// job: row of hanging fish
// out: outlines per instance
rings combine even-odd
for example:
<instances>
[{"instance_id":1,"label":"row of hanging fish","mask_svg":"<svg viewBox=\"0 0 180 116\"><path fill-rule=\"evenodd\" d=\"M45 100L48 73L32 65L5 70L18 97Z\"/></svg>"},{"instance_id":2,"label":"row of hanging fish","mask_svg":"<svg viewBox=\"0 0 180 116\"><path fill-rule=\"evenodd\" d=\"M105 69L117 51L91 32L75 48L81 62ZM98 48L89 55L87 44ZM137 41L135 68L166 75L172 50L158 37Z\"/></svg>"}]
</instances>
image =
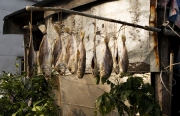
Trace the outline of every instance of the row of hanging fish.
<instances>
[{"instance_id":1,"label":"row of hanging fish","mask_svg":"<svg viewBox=\"0 0 180 116\"><path fill-rule=\"evenodd\" d=\"M86 62L86 52L84 42L84 38L85 32L82 31L80 34L80 43L78 40L78 39L74 33L73 32L73 31L68 28L64 28L63 32L68 33L69 36L67 37L61 38L61 36L59 32L62 32L57 24L54 24L54 28L59 35L58 36L55 43L53 55L54 55L54 66L56 71L61 75L65 75L67 68L70 72L70 73L75 75L79 78L83 78L84 74L85 74ZM79 42L79 45L78 44Z\"/></svg>"},{"instance_id":2,"label":"row of hanging fish","mask_svg":"<svg viewBox=\"0 0 180 116\"><path fill-rule=\"evenodd\" d=\"M44 33L44 35L41 43L39 47L39 64L41 71L45 77L50 77L52 71L52 67L61 75L65 75L66 71L68 70L71 74L75 75L79 78L83 78L85 74L86 70L86 51L84 39L85 37L85 32L81 31L78 37L71 29L66 27L62 29L59 23L54 23L52 27L56 30L57 36L55 40L53 47L52 46L52 42L51 38L47 38L49 37L47 33ZM102 81L108 79L113 71L117 74L119 74L122 72L127 72L129 63L128 55L127 50L125 43L126 39L125 35L122 35L122 42L117 43L117 38L114 33L114 39L113 52L111 51L109 45L110 37L111 36L107 35L103 38L104 40L104 44L105 48L102 55L103 55L102 59L100 63L99 64L97 60L96 45L96 26L94 23L94 33L93 44L94 42L93 49L93 55L91 63L92 73L94 77L100 77ZM66 33L69 35L67 36L62 38L61 35L62 33ZM122 46L120 54L119 51L120 47L118 46ZM118 45L118 44L122 44L123 45Z\"/></svg>"}]
</instances>

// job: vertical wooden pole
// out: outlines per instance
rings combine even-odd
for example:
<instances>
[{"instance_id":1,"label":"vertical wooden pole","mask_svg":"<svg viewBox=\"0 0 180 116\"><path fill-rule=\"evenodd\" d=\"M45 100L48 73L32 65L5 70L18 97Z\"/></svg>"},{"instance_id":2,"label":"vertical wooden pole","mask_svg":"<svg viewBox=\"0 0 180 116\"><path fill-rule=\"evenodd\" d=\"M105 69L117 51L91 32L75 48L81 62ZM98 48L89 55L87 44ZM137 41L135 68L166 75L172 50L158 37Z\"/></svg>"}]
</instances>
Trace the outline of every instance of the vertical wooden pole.
<instances>
[{"instance_id":1,"label":"vertical wooden pole","mask_svg":"<svg viewBox=\"0 0 180 116\"><path fill-rule=\"evenodd\" d=\"M171 94L170 99L170 105L171 107L172 95L172 86L173 72L173 67L174 59L174 55L173 51L171 51L170 56L170 69L169 82L169 86L170 96ZM170 111L171 113L171 110Z\"/></svg>"},{"instance_id":2,"label":"vertical wooden pole","mask_svg":"<svg viewBox=\"0 0 180 116\"><path fill-rule=\"evenodd\" d=\"M160 106L162 111L162 87L161 78L159 73L155 73L155 95L156 103L157 101Z\"/></svg>"},{"instance_id":3,"label":"vertical wooden pole","mask_svg":"<svg viewBox=\"0 0 180 116\"><path fill-rule=\"evenodd\" d=\"M161 84L163 83L158 80L160 79L155 79L158 81L154 82L158 85L156 88L157 89L159 89L159 93L155 93L155 94L159 94L160 98L156 98L159 99L161 102L162 100L162 113L167 116L171 116L171 112L169 111L171 111L170 100L170 96L169 91L167 91L168 86L169 88L169 76L166 71L166 70L163 69L168 66L169 66L169 40L168 36L164 36L160 33L158 33L159 50L160 56L160 71L164 71L162 73L162 77L161 77L164 84ZM157 26L158 26L162 25L165 19L164 18L164 17L166 18L167 16L168 15L163 12L166 10L162 9L157 9ZM159 74L156 74L158 78L159 78ZM162 92L160 88L162 87Z\"/></svg>"},{"instance_id":4,"label":"vertical wooden pole","mask_svg":"<svg viewBox=\"0 0 180 116\"><path fill-rule=\"evenodd\" d=\"M28 64L27 62L27 58L28 52L27 54L28 49L27 46L29 34L29 31L27 29L24 34L24 46L23 44L24 48L24 72L28 73L27 72L28 68L27 69Z\"/></svg>"}]
</instances>

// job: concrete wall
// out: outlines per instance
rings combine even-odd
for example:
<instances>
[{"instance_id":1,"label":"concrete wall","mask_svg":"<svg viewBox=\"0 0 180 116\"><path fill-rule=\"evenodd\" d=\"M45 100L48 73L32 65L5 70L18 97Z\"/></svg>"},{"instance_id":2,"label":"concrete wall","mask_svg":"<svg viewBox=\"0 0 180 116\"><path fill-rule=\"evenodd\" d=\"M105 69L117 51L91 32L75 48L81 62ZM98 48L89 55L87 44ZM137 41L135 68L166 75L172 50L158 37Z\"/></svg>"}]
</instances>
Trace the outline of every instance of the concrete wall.
<instances>
[{"instance_id":1,"label":"concrete wall","mask_svg":"<svg viewBox=\"0 0 180 116\"><path fill-rule=\"evenodd\" d=\"M23 42L23 35L15 35L13 34L3 35L3 23L4 23L3 19L5 16L10 14L16 11L26 7L26 5L31 5L36 3L36 2L28 0L0 0L0 34L0 74L2 71L11 72L13 73L15 69L15 66L16 58L19 56L23 57L24 53Z\"/></svg>"},{"instance_id":2,"label":"concrete wall","mask_svg":"<svg viewBox=\"0 0 180 116\"><path fill-rule=\"evenodd\" d=\"M95 80L91 74L90 75L91 69L91 62L93 55L93 45L94 27L93 23L95 20L90 18L72 14L62 20L64 25L70 28L75 30L78 34L82 30L86 32L84 41L86 50L86 73L82 79L78 79L75 75L69 75L66 72L64 76L59 76L59 81L56 80L55 82L59 82L59 88L56 93L57 101L60 105L62 109L62 116L92 116L95 109L94 104L97 97L103 94L104 91L109 92L109 85L103 84L96 85ZM84 13L96 15L104 17L111 18L118 20L126 21L132 23L142 25L149 25L150 5L150 1L138 0L133 2L129 2L129 0L122 0L118 1L113 1L102 4L97 5L83 11ZM125 34L127 38L126 44L128 52L131 67L136 67L133 69L138 69L139 62L146 64L150 67L151 65L150 58L153 52L153 50L148 46L152 43L149 39L149 31L128 26L126 26L125 30L119 31L119 37L117 33L118 41L118 49L121 54L122 46L121 35ZM117 28L114 28L116 24L100 20L96 20L96 26L97 30L100 31L100 35L96 36L96 45L97 58L99 66L100 66L102 59L104 48L104 39L102 36L108 33L118 32L118 31L122 24L117 24ZM53 28L51 21L47 21L47 38L50 40L52 48L54 44L57 34ZM109 46L112 52L113 52L114 39L110 38ZM116 110L110 114L106 116L119 116ZM60 37L65 38L64 41L67 42L68 34L64 33ZM113 73L112 73L110 79L114 80L114 78L119 76ZM122 78L119 82L125 82L127 78ZM150 82L150 78L146 78L145 82ZM79 35L76 35L77 39L79 43ZM149 67L147 71L151 71ZM149 73L146 77L150 77ZM137 74L142 77L142 74ZM139 10L133 10L137 8ZM141 71L145 71L142 68Z\"/></svg>"}]
</instances>

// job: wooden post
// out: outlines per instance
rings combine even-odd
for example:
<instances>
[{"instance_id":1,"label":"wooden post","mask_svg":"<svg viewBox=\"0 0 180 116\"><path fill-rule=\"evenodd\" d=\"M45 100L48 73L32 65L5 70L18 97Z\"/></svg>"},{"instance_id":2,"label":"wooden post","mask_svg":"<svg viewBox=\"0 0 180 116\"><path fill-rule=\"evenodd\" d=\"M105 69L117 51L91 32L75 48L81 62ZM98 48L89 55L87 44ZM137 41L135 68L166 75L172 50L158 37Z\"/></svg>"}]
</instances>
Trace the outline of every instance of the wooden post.
<instances>
[{"instance_id":1,"label":"wooden post","mask_svg":"<svg viewBox=\"0 0 180 116\"><path fill-rule=\"evenodd\" d=\"M24 46L23 44L24 48L24 72L26 72L27 74L28 69L27 65L28 66L27 60L28 56L27 58L28 52L27 54L28 50L27 47L26 47L28 42L29 36L29 30L26 30L24 34Z\"/></svg>"},{"instance_id":2,"label":"wooden post","mask_svg":"<svg viewBox=\"0 0 180 116\"><path fill-rule=\"evenodd\" d=\"M173 72L173 67L174 59L174 55L173 51L171 51L170 56L170 68L168 69L170 69L169 82L169 86L170 96L171 94L170 99L170 105L171 107L172 95L172 86ZM170 111L171 113L171 110Z\"/></svg>"},{"instance_id":3,"label":"wooden post","mask_svg":"<svg viewBox=\"0 0 180 116\"><path fill-rule=\"evenodd\" d=\"M163 69L168 66L169 66L169 40L168 36L165 36L160 33L159 33L158 37L159 47L160 63L160 71L162 71L162 77L160 82L159 79L156 79L155 85L158 85L154 88L158 90L155 94L160 96L161 97L155 99L159 99L157 100L161 101L162 105L162 113L167 116L171 116L171 112L169 111L171 111L170 100L170 95L169 90L166 89L169 87L169 76L166 71L166 70ZM164 9L159 9L158 7L157 12L157 26L160 26L165 22L163 21L168 19L164 19ZM159 74L161 73L157 73L155 77L156 78L160 78ZM165 14L165 17L167 17L167 14ZM161 89L162 87L162 91ZM162 84L163 83L165 84Z\"/></svg>"}]
</instances>

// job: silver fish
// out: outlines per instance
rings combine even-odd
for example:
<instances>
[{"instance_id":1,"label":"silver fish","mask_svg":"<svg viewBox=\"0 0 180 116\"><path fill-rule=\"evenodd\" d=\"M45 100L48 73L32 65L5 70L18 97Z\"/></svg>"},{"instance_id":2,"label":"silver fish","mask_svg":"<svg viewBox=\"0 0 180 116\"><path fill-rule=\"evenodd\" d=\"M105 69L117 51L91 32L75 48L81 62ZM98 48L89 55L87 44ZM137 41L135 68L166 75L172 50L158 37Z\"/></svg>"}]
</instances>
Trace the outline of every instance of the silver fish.
<instances>
[{"instance_id":1,"label":"silver fish","mask_svg":"<svg viewBox=\"0 0 180 116\"><path fill-rule=\"evenodd\" d=\"M51 42L48 40L47 35L46 33L45 35L44 35L39 48L39 62L40 68L44 76L48 78L51 77L52 67L53 56L53 52L51 46Z\"/></svg>"},{"instance_id":2,"label":"silver fish","mask_svg":"<svg viewBox=\"0 0 180 116\"><path fill-rule=\"evenodd\" d=\"M85 73L86 63L86 51L84 43L84 40L85 32L81 32L80 37L81 39L78 51L78 60L77 58L78 62L77 77L81 79L81 77L82 79Z\"/></svg>"},{"instance_id":3,"label":"silver fish","mask_svg":"<svg viewBox=\"0 0 180 116\"><path fill-rule=\"evenodd\" d=\"M108 45L109 41L109 37L106 35L105 39L104 37L105 46L105 50L103 54L103 57L102 62L100 68L100 76L102 84L104 84L109 77L110 77L113 67L113 60L111 52Z\"/></svg>"},{"instance_id":4,"label":"silver fish","mask_svg":"<svg viewBox=\"0 0 180 116\"><path fill-rule=\"evenodd\" d=\"M97 59L96 52L96 23L94 23L94 27L95 27L94 31L95 31L93 40L94 44L93 49L93 57L91 63L91 67L93 76L96 78L100 77L99 76L99 71Z\"/></svg>"},{"instance_id":5,"label":"silver fish","mask_svg":"<svg viewBox=\"0 0 180 116\"><path fill-rule=\"evenodd\" d=\"M122 35L122 47L123 45L122 51L120 55L120 60L119 64L120 68L120 73L126 73L128 69L129 63L129 61L127 49L125 44L126 38L126 36L124 35Z\"/></svg>"}]
</instances>

